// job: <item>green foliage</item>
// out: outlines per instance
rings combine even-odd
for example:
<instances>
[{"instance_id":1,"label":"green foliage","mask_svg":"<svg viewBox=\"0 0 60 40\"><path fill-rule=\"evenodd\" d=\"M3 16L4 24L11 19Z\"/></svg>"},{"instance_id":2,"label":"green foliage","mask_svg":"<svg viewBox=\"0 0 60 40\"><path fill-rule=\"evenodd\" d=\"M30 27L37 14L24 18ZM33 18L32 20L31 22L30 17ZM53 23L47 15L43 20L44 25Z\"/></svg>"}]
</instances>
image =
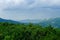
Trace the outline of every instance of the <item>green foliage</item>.
<instances>
[{"instance_id":1,"label":"green foliage","mask_svg":"<svg viewBox=\"0 0 60 40\"><path fill-rule=\"evenodd\" d=\"M42 27L41 25L37 24L31 24L33 23L27 24L15 24L4 22L5 23L0 23L0 40L60 40L60 28L55 28L50 25L47 27Z\"/></svg>"}]
</instances>

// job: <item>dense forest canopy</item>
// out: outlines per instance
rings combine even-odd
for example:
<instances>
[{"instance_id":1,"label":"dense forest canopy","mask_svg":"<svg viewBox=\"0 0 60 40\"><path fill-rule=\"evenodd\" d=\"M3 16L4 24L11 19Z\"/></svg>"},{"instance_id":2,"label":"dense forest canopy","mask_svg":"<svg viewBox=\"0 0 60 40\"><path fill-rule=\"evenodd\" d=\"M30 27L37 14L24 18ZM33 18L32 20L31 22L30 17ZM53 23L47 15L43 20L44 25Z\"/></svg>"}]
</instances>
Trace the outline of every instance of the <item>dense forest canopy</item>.
<instances>
[{"instance_id":1,"label":"dense forest canopy","mask_svg":"<svg viewBox=\"0 0 60 40\"><path fill-rule=\"evenodd\" d=\"M5 22L2 23L1 21L0 26L0 40L60 40L60 28L56 28L51 26L52 25L49 25L45 27L42 26L38 24L31 24L33 23L26 24L20 23L22 24L16 24Z\"/></svg>"}]
</instances>

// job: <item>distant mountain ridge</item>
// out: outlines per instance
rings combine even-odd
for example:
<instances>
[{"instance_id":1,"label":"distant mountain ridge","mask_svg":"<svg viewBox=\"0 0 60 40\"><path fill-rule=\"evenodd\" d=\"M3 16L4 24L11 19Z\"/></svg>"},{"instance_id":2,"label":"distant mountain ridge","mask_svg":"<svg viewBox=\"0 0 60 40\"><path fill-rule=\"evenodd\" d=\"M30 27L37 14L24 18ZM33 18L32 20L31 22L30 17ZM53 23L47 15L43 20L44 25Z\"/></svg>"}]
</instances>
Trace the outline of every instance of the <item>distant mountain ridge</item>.
<instances>
[{"instance_id":1,"label":"distant mountain ridge","mask_svg":"<svg viewBox=\"0 0 60 40\"><path fill-rule=\"evenodd\" d=\"M16 23L26 23L24 24L28 23L32 23L37 24L37 23L43 26L46 26L50 24L51 25L56 27L60 27L60 18L53 18L46 20L48 19L40 20L23 20L17 21L4 19L0 18L0 22L5 22Z\"/></svg>"},{"instance_id":2,"label":"distant mountain ridge","mask_svg":"<svg viewBox=\"0 0 60 40\"><path fill-rule=\"evenodd\" d=\"M38 23L42 20L22 20L19 22L26 23Z\"/></svg>"},{"instance_id":3,"label":"distant mountain ridge","mask_svg":"<svg viewBox=\"0 0 60 40\"><path fill-rule=\"evenodd\" d=\"M0 22L5 22L16 23L20 23L20 22L12 20L4 19L0 18Z\"/></svg>"},{"instance_id":4,"label":"distant mountain ridge","mask_svg":"<svg viewBox=\"0 0 60 40\"><path fill-rule=\"evenodd\" d=\"M19 22L26 23L37 23L42 25L43 26L51 25L56 27L60 27L60 18L49 18L51 19L46 20L48 19L40 20L23 20Z\"/></svg>"},{"instance_id":5,"label":"distant mountain ridge","mask_svg":"<svg viewBox=\"0 0 60 40\"><path fill-rule=\"evenodd\" d=\"M60 18L52 18L50 19L41 21L40 24L44 26L51 25L56 27L60 27Z\"/></svg>"}]
</instances>

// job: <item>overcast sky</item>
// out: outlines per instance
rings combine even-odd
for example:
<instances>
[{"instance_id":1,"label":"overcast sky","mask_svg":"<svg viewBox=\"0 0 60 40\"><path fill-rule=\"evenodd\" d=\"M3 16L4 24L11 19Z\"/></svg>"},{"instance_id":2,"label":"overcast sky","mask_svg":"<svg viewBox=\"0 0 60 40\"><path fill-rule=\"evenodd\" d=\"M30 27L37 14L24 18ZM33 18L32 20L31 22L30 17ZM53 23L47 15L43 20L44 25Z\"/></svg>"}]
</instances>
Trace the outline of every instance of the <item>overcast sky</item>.
<instances>
[{"instance_id":1,"label":"overcast sky","mask_svg":"<svg viewBox=\"0 0 60 40\"><path fill-rule=\"evenodd\" d=\"M60 17L60 0L0 0L0 18L9 19L15 20L19 20L32 19L38 19L51 18Z\"/></svg>"}]
</instances>

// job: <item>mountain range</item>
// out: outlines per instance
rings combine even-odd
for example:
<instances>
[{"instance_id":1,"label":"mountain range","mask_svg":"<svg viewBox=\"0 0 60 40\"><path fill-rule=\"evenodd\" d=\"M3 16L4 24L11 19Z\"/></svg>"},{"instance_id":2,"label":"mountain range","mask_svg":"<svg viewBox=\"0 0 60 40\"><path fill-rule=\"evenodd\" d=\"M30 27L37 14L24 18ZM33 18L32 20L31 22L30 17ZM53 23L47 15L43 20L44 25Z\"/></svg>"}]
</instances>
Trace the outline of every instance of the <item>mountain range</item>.
<instances>
[{"instance_id":1,"label":"mountain range","mask_svg":"<svg viewBox=\"0 0 60 40\"><path fill-rule=\"evenodd\" d=\"M51 25L56 27L60 27L60 18L58 17L59 18L54 18L46 19L40 20L42 19L38 20L25 20L19 21L22 23L32 23L37 24L37 23L43 26Z\"/></svg>"},{"instance_id":2,"label":"mountain range","mask_svg":"<svg viewBox=\"0 0 60 40\"><path fill-rule=\"evenodd\" d=\"M56 27L60 27L60 18L51 18L47 20L48 19L40 20L23 20L17 21L4 19L0 18L0 22L6 22L17 23L23 23L27 24L28 23L32 23L37 24L37 23L43 26L46 26L50 24L51 25Z\"/></svg>"},{"instance_id":3,"label":"mountain range","mask_svg":"<svg viewBox=\"0 0 60 40\"><path fill-rule=\"evenodd\" d=\"M0 18L0 22L4 22L15 23L20 23L20 22L12 20L11 20Z\"/></svg>"}]
</instances>

